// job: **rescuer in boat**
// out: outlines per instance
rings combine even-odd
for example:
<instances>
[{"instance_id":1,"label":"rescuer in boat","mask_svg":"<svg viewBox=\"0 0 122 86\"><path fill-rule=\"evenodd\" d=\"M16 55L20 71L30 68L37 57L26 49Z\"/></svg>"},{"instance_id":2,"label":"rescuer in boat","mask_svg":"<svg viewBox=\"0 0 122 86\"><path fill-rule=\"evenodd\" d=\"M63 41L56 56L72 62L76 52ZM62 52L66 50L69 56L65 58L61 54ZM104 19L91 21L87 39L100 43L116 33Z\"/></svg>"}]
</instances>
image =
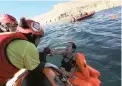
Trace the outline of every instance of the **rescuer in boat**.
<instances>
[{"instance_id":1,"label":"rescuer in boat","mask_svg":"<svg viewBox=\"0 0 122 86\"><path fill-rule=\"evenodd\" d=\"M0 33L0 86L3 86L8 80L10 78L16 73L19 69L24 68L30 71L31 72L39 72L43 70L45 63L44 61L40 62L39 57L39 53L36 47L40 41L40 38L44 36L44 32L39 23L32 20L24 19L26 18L22 18L21 17L19 26L17 28L17 32L8 32Z\"/></svg>"},{"instance_id":2,"label":"rescuer in boat","mask_svg":"<svg viewBox=\"0 0 122 86\"><path fill-rule=\"evenodd\" d=\"M18 24L17 20L15 20L17 19L12 16L8 14L0 14L0 32L12 32L16 31Z\"/></svg>"}]
</instances>

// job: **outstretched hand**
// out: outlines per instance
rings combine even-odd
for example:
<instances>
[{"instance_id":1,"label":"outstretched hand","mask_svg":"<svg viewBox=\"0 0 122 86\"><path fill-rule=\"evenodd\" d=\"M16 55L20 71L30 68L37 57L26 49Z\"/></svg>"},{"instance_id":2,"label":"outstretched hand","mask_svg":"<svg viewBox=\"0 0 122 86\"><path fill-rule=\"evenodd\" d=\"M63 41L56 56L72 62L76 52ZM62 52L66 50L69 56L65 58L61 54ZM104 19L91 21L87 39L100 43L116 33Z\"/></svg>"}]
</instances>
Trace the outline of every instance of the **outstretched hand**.
<instances>
[{"instance_id":1,"label":"outstretched hand","mask_svg":"<svg viewBox=\"0 0 122 86\"><path fill-rule=\"evenodd\" d=\"M51 54L51 49L48 47L44 48L44 51L43 52L47 54Z\"/></svg>"}]
</instances>

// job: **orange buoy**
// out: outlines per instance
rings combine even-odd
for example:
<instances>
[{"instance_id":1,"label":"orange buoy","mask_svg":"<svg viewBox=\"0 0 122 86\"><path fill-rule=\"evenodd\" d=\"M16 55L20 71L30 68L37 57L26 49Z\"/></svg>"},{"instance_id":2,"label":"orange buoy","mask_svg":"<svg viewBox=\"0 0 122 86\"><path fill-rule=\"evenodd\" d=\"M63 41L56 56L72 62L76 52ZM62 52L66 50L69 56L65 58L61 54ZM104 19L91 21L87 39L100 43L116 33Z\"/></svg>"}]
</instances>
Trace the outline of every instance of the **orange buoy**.
<instances>
[{"instance_id":1,"label":"orange buoy","mask_svg":"<svg viewBox=\"0 0 122 86\"><path fill-rule=\"evenodd\" d=\"M118 16L115 15L110 16L111 19L114 19Z\"/></svg>"}]
</instances>

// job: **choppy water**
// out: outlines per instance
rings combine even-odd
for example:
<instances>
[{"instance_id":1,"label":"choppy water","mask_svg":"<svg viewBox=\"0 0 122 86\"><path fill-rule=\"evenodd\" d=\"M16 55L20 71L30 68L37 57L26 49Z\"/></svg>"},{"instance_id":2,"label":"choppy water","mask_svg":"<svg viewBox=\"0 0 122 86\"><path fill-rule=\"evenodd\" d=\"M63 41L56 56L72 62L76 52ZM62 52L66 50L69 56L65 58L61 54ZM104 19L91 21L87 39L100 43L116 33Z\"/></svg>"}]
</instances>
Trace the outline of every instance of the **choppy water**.
<instances>
[{"instance_id":1,"label":"choppy water","mask_svg":"<svg viewBox=\"0 0 122 86\"><path fill-rule=\"evenodd\" d=\"M102 82L101 86L121 86L121 9L120 7L116 7L116 8L109 9L107 10L101 11L97 13L93 16L84 20L77 22L73 23L69 23L53 25L46 27L45 32L46 32L45 36L41 41L40 45L38 47L40 51L43 48L48 46L52 48L61 48L65 47L66 43L69 41L73 41L75 42L77 46L77 51L75 52L80 52L85 53L88 64L95 68L101 72L101 76L100 78ZM53 56L55 57L48 57L48 61L49 61L57 65L60 65L60 62L62 58L58 56ZM111 16L115 16L115 18L111 18Z\"/></svg>"}]
</instances>

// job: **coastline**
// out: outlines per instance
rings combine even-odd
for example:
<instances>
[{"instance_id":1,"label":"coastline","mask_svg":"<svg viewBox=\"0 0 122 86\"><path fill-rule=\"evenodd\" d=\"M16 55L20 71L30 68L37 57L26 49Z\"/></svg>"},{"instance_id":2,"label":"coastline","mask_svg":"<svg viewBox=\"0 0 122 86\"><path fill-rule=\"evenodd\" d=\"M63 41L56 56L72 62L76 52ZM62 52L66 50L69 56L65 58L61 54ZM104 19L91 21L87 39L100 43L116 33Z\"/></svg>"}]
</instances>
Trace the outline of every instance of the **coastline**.
<instances>
[{"instance_id":1,"label":"coastline","mask_svg":"<svg viewBox=\"0 0 122 86\"><path fill-rule=\"evenodd\" d=\"M46 13L40 15L33 18L31 18L38 22L42 25L46 25L55 23L60 22L70 22L71 15L75 16L79 15L80 12L89 12L93 11L98 12L102 10L103 10L116 7L118 6L122 6L121 1L117 0L119 1L111 0L81 0L83 1L77 0L72 0L71 2L61 3L55 5L52 9L52 10Z\"/></svg>"}]
</instances>

